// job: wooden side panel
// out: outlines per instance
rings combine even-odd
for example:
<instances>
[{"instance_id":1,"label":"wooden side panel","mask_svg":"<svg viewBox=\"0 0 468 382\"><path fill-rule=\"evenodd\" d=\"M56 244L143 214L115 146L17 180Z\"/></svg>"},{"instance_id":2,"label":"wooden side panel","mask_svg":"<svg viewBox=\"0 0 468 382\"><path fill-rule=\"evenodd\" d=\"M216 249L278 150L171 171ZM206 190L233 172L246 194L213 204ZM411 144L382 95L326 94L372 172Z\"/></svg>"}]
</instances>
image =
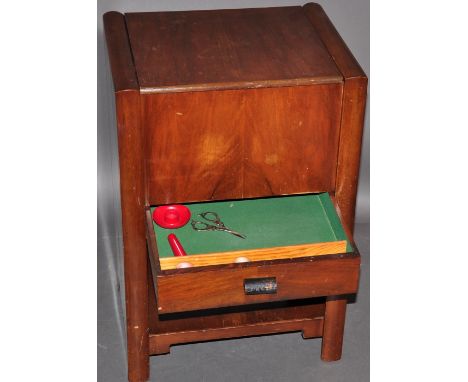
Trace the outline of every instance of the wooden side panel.
<instances>
[{"instance_id":1,"label":"wooden side panel","mask_svg":"<svg viewBox=\"0 0 468 382\"><path fill-rule=\"evenodd\" d=\"M341 211L344 225L348 227L349 231L353 234L357 190L361 152L365 107L366 103L367 83L367 78L362 77L360 78L354 78L345 80L342 117L339 152L337 169L336 188L335 197Z\"/></svg>"},{"instance_id":2,"label":"wooden side panel","mask_svg":"<svg viewBox=\"0 0 468 382\"><path fill-rule=\"evenodd\" d=\"M148 197L149 204L231 199L311 192L334 191L338 148L342 90L342 84L330 84L295 87L143 95L143 115L146 132L147 155Z\"/></svg>"},{"instance_id":3,"label":"wooden side panel","mask_svg":"<svg viewBox=\"0 0 468 382\"><path fill-rule=\"evenodd\" d=\"M145 226L143 169L142 133L139 122L139 92L128 91L116 94L119 151L122 221L124 252L125 287L127 327L127 344L130 381L142 381L148 378L149 372L148 343L148 309L147 288L147 258Z\"/></svg>"},{"instance_id":4,"label":"wooden side panel","mask_svg":"<svg viewBox=\"0 0 468 382\"><path fill-rule=\"evenodd\" d=\"M142 140L143 140L140 116L140 95L138 89L138 83L133 66L123 15L116 12L111 12L104 15L104 22L110 62L116 95L116 104L120 173L122 225L124 248L125 290L127 329L128 379L132 382L146 381L149 375L148 297L147 258L145 227L144 200L144 178Z\"/></svg>"},{"instance_id":5,"label":"wooden side panel","mask_svg":"<svg viewBox=\"0 0 468 382\"><path fill-rule=\"evenodd\" d=\"M327 48L344 78L344 86L339 151L336 180L336 201L339 207L341 219L351 241L354 228L355 209L358 178L367 87L367 79L364 72L320 5L313 3L304 5L304 11L318 33L321 39ZM331 296L327 299L322 348L322 359L326 361L332 361L340 359L342 351L343 334L346 310L346 300L342 297Z\"/></svg>"},{"instance_id":6,"label":"wooden side panel","mask_svg":"<svg viewBox=\"0 0 468 382\"><path fill-rule=\"evenodd\" d=\"M336 199L342 213L343 222L352 234L354 227L355 208L360 159L367 87L367 79L364 72L320 5L309 3L304 6L305 13L318 33L323 42L333 58L345 81L344 87L342 117L336 183Z\"/></svg>"}]
</instances>

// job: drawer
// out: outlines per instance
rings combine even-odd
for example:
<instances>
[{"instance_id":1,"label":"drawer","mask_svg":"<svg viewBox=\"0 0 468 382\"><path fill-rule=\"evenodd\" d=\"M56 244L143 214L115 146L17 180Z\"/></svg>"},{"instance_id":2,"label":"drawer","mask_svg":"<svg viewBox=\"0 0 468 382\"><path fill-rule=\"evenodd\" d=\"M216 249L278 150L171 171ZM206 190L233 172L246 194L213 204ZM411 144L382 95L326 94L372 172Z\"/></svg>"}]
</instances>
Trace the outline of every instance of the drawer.
<instances>
[{"instance_id":1,"label":"drawer","mask_svg":"<svg viewBox=\"0 0 468 382\"><path fill-rule=\"evenodd\" d=\"M285 300L357 293L360 264L360 256L354 244L345 236L347 244L343 253L334 253L331 246L331 253L320 253L309 256L307 252L294 254L294 258L288 258L291 252L284 252L284 258L267 259L257 260L244 263L234 263L198 266L182 269L162 269L163 258L159 256L159 250L164 251L163 247L158 245L150 208L146 212L148 246L157 303L159 313L169 313ZM270 248L266 247L260 252L268 254ZM271 249L271 253L278 254L277 247ZM330 219L327 224L338 224Z\"/></svg>"}]
</instances>

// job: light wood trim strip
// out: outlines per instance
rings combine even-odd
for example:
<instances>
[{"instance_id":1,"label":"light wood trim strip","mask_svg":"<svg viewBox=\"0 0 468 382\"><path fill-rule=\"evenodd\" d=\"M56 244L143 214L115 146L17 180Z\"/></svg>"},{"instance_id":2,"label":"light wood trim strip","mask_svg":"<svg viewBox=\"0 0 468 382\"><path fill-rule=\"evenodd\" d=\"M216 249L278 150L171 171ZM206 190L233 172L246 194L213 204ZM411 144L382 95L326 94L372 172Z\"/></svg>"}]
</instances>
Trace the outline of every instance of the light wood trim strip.
<instances>
[{"instance_id":1,"label":"light wood trim strip","mask_svg":"<svg viewBox=\"0 0 468 382\"><path fill-rule=\"evenodd\" d=\"M177 265L182 262L188 262L195 266L202 266L234 263L236 258L241 256L246 257L251 261L286 259L322 255L346 253L346 241L306 244L290 246L276 247L247 250L224 252L186 256L180 257L160 258L161 270L176 269Z\"/></svg>"}]
</instances>

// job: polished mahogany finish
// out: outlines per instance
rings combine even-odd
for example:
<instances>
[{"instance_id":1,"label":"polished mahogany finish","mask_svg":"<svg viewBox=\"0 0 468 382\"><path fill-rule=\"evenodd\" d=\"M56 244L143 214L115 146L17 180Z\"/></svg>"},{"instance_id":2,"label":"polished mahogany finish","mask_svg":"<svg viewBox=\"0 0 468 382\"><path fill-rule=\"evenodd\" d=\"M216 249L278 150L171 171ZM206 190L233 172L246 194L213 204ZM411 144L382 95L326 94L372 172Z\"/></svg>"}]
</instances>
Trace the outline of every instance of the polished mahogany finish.
<instances>
[{"instance_id":1,"label":"polished mahogany finish","mask_svg":"<svg viewBox=\"0 0 468 382\"><path fill-rule=\"evenodd\" d=\"M157 314L157 304L155 298L155 292L151 284L149 291L149 354L162 354L170 352L170 346L175 344L267 334L301 331L304 338L322 337L325 309L325 305L322 298L289 301L224 308L162 315ZM153 277L150 272L149 277Z\"/></svg>"},{"instance_id":2,"label":"polished mahogany finish","mask_svg":"<svg viewBox=\"0 0 468 382\"><path fill-rule=\"evenodd\" d=\"M140 297L146 295L148 287L144 205L143 140L140 119L140 97L138 87L138 82L135 72L131 70L132 62L130 46L126 37L124 17L120 13L112 12L104 15L104 23L116 97L117 124L120 166L120 176L122 224L124 247L125 284L127 331L128 375L130 381L145 381L149 376L148 300Z\"/></svg>"},{"instance_id":3,"label":"polished mahogany finish","mask_svg":"<svg viewBox=\"0 0 468 382\"><path fill-rule=\"evenodd\" d=\"M353 233L357 189L363 129L367 90L367 77L320 5L310 2L303 7L306 14L314 26L323 42L332 56L343 76L344 82L344 90L342 108L340 141L335 191L337 201L343 215L343 220L348 229Z\"/></svg>"},{"instance_id":4,"label":"polished mahogany finish","mask_svg":"<svg viewBox=\"0 0 468 382\"><path fill-rule=\"evenodd\" d=\"M308 20L301 7L242 9L146 13L131 13L126 15L127 27L142 93L167 92L225 89L239 89L319 83L342 82L342 76L329 53L322 43L315 29Z\"/></svg>"},{"instance_id":5,"label":"polished mahogany finish","mask_svg":"<svg viewBox=\"0 0 468 382\"><path fill-rule=\"evenodd\" d=\"M325 361L335 361L340 359L342 352L343 336L347 301L344 296L332 296L327 298L325 306L325 313L322 337L322 347L321 358Z\"/></svg>"},{"instance_id":6,"label":"polished mahogany finish","mask_svg":"<svg viewBox=\"0 0 468 382\"><path fill-rule=\"evenodd\" d=\"M149 377L149 354L167 353L172 344L302 330L304 338L322 337L322 360L340 359L346 308L346 294L357 291L360 258L356 248L349 254L224 265L187 269L161 270L148 206L152 205L329 191L332 195L346 231L351 235L353 228L367 82L365 74L319 5L309 4L301 7L119 14L111 11L103 16L110 63L115 90L119 149L127 322L128 374L130 382L146 381ZM244 280L253 278L275 278L277 293L245 295Z\"/></svg>"},{"instance_id":7,"label":"polished mahogany finish","mask_svg":"<svg viewBox=\"0 0 468 382\"><path fill-rule=\"evenodd\" d=\"M146 157L147 199L149 205L198 201L231 199L323 191L331 191L335 188L341 116L342 84L325 85L182 93L146 94L141 96L147 151Z\"/></svg>"}]
</instances>

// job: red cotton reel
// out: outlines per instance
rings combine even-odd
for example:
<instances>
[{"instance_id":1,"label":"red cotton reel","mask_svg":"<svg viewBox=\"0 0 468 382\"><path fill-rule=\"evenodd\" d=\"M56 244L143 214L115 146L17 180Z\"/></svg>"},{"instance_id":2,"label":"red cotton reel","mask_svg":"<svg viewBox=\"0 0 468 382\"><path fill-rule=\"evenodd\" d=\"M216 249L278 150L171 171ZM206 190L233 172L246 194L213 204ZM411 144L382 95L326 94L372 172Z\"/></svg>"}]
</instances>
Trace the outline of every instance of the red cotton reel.
<instances>
[{"instance_id":1,"label":"red cotton reel","mask_svg":"<svg viewBox=\"0 0 468 382\"><path fill-rule=\"evenodd\" d=\"M164 206L160 206L155 209L153 213L153 219L155 223L163 228L170 229L175 229L180 228L187 224L190 219L191 215L190 210L186 206L182 205L168 205Z\"/></svg>"}]
</instances>

